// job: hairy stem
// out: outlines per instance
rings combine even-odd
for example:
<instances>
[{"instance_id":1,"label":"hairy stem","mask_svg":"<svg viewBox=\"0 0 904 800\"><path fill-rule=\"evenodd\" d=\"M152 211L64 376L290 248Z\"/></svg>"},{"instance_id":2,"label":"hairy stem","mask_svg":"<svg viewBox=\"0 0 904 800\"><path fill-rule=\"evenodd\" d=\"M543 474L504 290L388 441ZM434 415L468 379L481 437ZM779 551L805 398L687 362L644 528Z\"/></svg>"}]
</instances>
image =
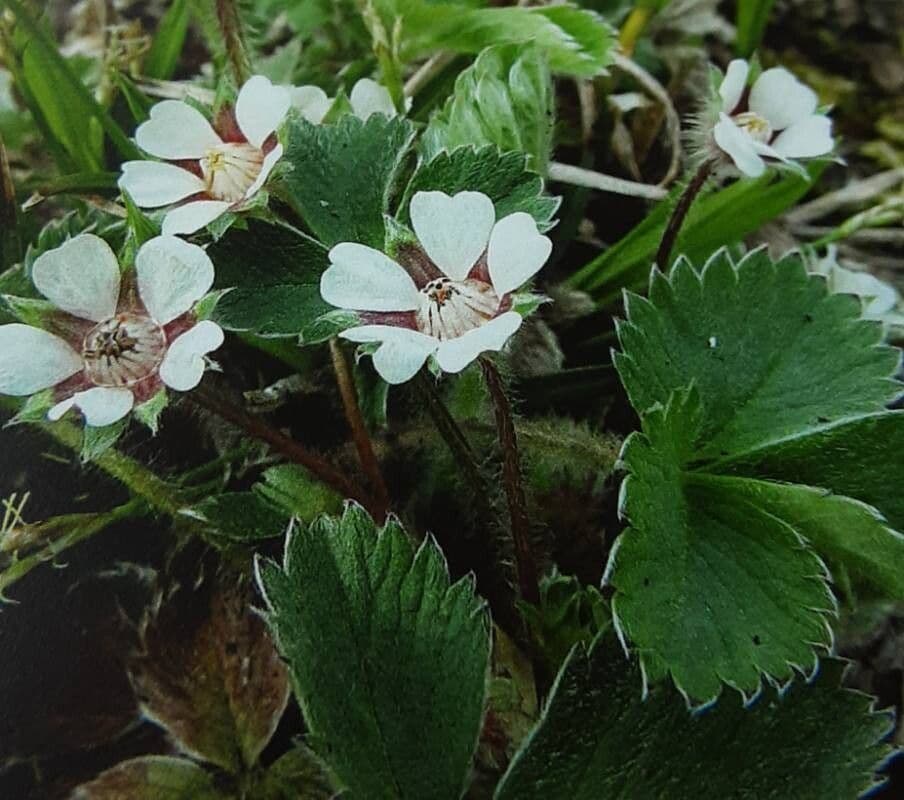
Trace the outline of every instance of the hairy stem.
<instances>
[{"instance_id":1,"label":"hairy stem","mask_svg":"<svg viewBox=\"0 0 904 800\"><path fill-rule=\"evenodd\" d=\"M664 270L669 266L671 253L686 217L695 199L705 184L713 168L713 162L705 161L698 169L682 193L670 217L655 257L655 263L658 268Z\"/></svg>"},{"instance_id":2,"label":"hairy stem","mask_svg":"<svg viewBox=\"0 0 904 800\"><path fill-rule=\"evenodd\" d=\"M212 412L254 438L267 443L274 451L279 453L292 462L302 465L317 478L330 487L344 498L350 498L359 502L377 519L381 519L378 506L361 487L357 486L325 459L309 451L295 440L257 418L208 391L201 388L186 396L189 401Z\"/></svg>"},{"instance_id":3,"label":"hairy stem","mask_svg":"<svg viewBox=\"0 0 904 800\"><path fill-rule=\"evenodd\" d=\"M346 356L336 338L331 338L329 342L333 365L347 421L349 425L361 465L368 477L380 511L381 518L385 517L391 504L390 496L359 405L356 389Z\"/></svg>"},{"instance_id":4,"label":"hairy stem","mask_svg":"<svg viewBox=\"0 0 904 800\"><path fill-rule=\"evenodd\" d=\"M536 605L540 599L538 571L530 540L530 527L521 473L521 468L517 437L511 407L502 377L493 362L482 356L479 360L489 393L492 399L498 436L503 458L503 482L509 510L520 593L525 601Z\"/></svg>"},{"instance_id":5,"label":"hairy stem","mask_svg":"<svg viewBox=\"0 0 904 800\"><path fill-rule=\"evenodd\" d=\"M217 20L223 36L227 58L235 83L240 87L246 82L250 75L250 64L245 45L241 20L236 0L216 0L215 4Z\"/></svg>"}]
</instances>

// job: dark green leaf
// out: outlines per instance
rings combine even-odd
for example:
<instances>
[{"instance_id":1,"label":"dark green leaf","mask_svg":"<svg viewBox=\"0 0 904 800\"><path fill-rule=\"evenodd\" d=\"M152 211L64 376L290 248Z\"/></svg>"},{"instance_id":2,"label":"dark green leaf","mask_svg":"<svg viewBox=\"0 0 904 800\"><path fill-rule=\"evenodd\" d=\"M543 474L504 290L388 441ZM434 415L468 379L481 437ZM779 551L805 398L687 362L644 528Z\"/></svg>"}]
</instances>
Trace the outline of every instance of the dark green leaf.
<instances>
[{"instance_id":1,"label":"dark green leaf","mask_svg":"<svg viewBox=\"0 0 904 800\"><path fill-rule=\"evenodd\" d=\"M289 522L289 514L280 512L254 492L239 492L223 494L208 498L184 512L209 527L215 540L224 539L232 543L253 542L284 535Z\"/></svg>"},{"instance_id":2,"label":"dark green leaf","mask_svg":"<svg viewBox=\"0 0 904 800\"><path fill-rule=\"evenodd\" d=\"M267 769L260 783L259 790L262 800L330 800L336 796L326 769L317 757L307 748L302 745L297 745L278 759Z\"/></svg>"},{"instance_id":3,"label":"dark green leaf","mask_svg":"<svg viewBox=\"0 0 904 800\"><path fill-rule=\"evenodd\" d=\"M335 492L320 482L311 478L307 471L297 465L281 465L268 469L263 476L263 481L255 485L254 491L275 508L284 512L286 517L291 516L306 523L325 513L337 513L341 510L342 500Z\"/></svg>"},{"instance_id":4,"label":"dark green leaf","mask_svg":"<svg viewBox=\"0 0 904 800\"><path fill-rule=\"evenodd\" d=\"M416 550L404 530L393 519L380 531L361 508L350 505L340 520L325 517L289 536L283 567L268 561L259 561L259 579L269 607L268 619L276 634L278 646L289 663L314 746L353 797L411 799L460 797L481 724L488 660L489 638L487 617L468 579L451 585L445 561L431 537Z\"/></svg>"},{"instance_id":5,"label":"dark green leaf","mask_svg":"<svg viewBox=\"0 0 904 800\"><path fill-rule=\"evenodd\" d=\"M273 192L282 196L303 219L317 238L328 247L347 240L382 249L385 236L383 215L389 211L391 198L404 160L413 142L414 128L410 122L400 117L388 118L381 114L374 114L366 122L347 114L334 125L313 125L303 120L289 121L284 162L292 167Z\"/></svg>"},{"instance_id":6,"label":"dark green leaf","mask_svg":"<svg viewBox=\"0 0 904 800\"><path fill-rule=\"evenodd\" d=\"M723 697L715 707L692 715L674 690L664 687L652 690L646 698L639 695L640 670L626 661L613 636L603 637L589 652L582 647L576 648L557 680L541 722L512 763L495 796L497 800L666 800L690 798L729 800L764 800L774 798L853 800L876 782L875 772L891 748L879 742L890 728L889 716L871 712L871 700L867 696L839 687L844 664L833 660L824 660L816 677L810 683L796 682L784 692L770 687L748 708L733 693Z\"/></svg>"}]
</instances>

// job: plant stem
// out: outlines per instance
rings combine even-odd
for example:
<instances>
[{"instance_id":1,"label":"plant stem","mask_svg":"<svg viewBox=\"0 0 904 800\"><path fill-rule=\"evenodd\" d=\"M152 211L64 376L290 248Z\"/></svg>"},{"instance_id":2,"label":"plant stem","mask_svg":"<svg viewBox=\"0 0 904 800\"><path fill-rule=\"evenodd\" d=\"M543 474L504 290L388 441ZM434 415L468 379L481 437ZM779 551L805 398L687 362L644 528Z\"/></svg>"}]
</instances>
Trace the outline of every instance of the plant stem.
<instances>
[{"instance_id":1,"label":"plant stem","mask_svg":"<svg viewBox=\"0 0 904 800\"><path fill-rule=\"evenodd\" d=\"M502 377L494 363L484 356L479 359L488 390L493 402L497 431L503 458L503 480L511 521L511 527L520 592L523 600L535 605L539 603L540 596L537 567L530 540L530 528L522 479L517 437L511 407Z\"/></svg>"},{"instance_id":2,"label":"plant stem","mask_svg":"<svg viewBox=\"0 0 904 800\"><path fill-rule=\"evenodd\" d=\"M682 193L670 217L665 230L655 257L655 263L658 268L664 270L669 265L671 253L686 217L695 199L705 184L713 168L713 162L707 160L703 162Z\"/></svg>"},{"instance_id":3,"label":"plant stem","mask_svg":"<svg viewBox=\"0 0 904 800\"><path fill-rule=\"evenodd\" d=\"M203 388L199 388L186 397L189 401L216 414L253 437L270 445L273 450L281 454L294 463L302 465L315 476L343 497L353 499L361 503L375 518L381 521L380 510L364 490L354 484L326 460L310 452L298 442L262 421Z\"/></svg>"},{"instance_id":4,"label":"plant stem","mask_svg":"<svg viewBox=\"0 0 904 800\"><path fill-rule=\"evenodd\" d=\"M624 179L575 166L552 161L548 166L548 177L552 180L573 185L602 191L654 200L660 200L667 196L668 192L660 186L641 183Z\"/></svg>"},{"instance_id":5,"label":"plant stem","mask_svg":"<svg viewBox=\"0 0 904 800\"><path fill-rule=\"evenodd\" d=\"M21 246L18 231L18 213L15 190L6 151L2 137L0 135L0 270L4 270L19 260L21 253Z\"/></svg>"},{"instance_id":6,"label":"plant stem","mask_svg":"<svg viewBox=\"0 0 904 800\"><path fill-rule=\"evenodd\" d=\"M631 56L639 39L653 14L653 8L646 6L636 6L630 13L619 33L619 43L623 51L627 56Z\"/></svg>"},{"instance_id":7,"label":"plant stem","mask_svg":"<svg viewBox=\"0 0 904 800\"><path fill-rule=\"evenodd\" d=\"M244 41L242 26L236 0L216 0L215 4L218 23L224 39L227 58L236 84L239 88L245 83L250 75L250 64Z\"/></svg>"},{"instance_id":8,"label":"plant stem","mask_svg":"<svg viewBox=\"0 0 904 800\"><path fill-rule=\"evenodd\" d=\"M335 336L329 342L333 365L345 413L358 454L361 465L368 477L381 513L381 518L385 516L391 504L390 496L365 423L358 401L356 389L347 358Z\"/></svg>"}]
</instances>

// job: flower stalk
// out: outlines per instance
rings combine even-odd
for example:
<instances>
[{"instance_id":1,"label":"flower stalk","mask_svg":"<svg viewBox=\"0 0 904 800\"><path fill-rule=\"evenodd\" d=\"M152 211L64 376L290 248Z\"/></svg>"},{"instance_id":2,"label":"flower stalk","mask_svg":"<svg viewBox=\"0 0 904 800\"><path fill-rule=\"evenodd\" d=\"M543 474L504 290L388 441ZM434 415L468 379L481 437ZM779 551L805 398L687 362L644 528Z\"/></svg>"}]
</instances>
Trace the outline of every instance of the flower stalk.
<instances>
[{"instance_id":1,"label":"flower stalk","mask_svg":"<svg viewBox=\"0 0 904 800\"><path fill-rule=\"evenodd\" d=\"M672 251L685 219L694 201L704 186L712 171L714 165L712 161L707 160L701 164L682 193L669 219L658 249L654 262L659 269L663 270L668 267Z\"/></svg>"},{"instance_id":2,"label":"flower stalk","mask_svg":"<svg viewBox=\"0 0 904 800\"><path fill-rule=\"evenodd\" d=\"M390 496L359 405L356 390L347 359L337 339L332 338L329 343L333 366L345 413L362 467L367 475L382 517L387 513L391 504Z\"/></svg>"},{"instance_id":3,"label":"flower stalk","mask_svg":"<svg viewBox=\"0 0 904 800\"><path fill-rule=\"evenodd\" d=\"M250 63L244 41L240 16L236 0L216 0L215 4L217 20L224 39L227 58L234 80L238 86L243 85L248 79L250 75Z\"/></svg>"},{"instance_id":4,"label":"flower stalk","mask_svg":"<svg viewBox=\"0 0 904 800\"><path fill-rule=\"evenodd\" d=\"M540 598L538 570L530 539L530 527L526 504L526 498L522 482L520 458L512 411L503 380L495 364L486 357L481 357L479 361L493 405L498 436L503 458L503 482L509 510L519 588L523 600L534 605L538 604Z\"/></svg>"}]
</instances>

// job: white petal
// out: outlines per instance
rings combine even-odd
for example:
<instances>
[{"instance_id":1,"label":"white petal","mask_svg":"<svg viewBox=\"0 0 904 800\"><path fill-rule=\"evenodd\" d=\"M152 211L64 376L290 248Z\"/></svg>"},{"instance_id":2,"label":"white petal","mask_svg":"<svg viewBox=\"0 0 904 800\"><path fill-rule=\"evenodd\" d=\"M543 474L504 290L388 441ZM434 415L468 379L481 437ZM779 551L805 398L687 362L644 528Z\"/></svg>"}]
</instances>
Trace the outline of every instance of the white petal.
<instances>
[{"instance_id":1,"label":"white petal","mask_svg":"<svg viewBox=\"0 0 904 800\"><path fill-rule=\"evenodd\" d=\"M748 176L757 177L765 172L765 164L757 152L753 141L749 135L738 127L724 112L720 117L720 121L714 126L713 135L718 146L729 156L740 171Z\"/></svg>"},{"instance_id":2,"label":"white petal","mask_svg":"<svg viewBox=\"0 0 904 800\"><path fill-rule=\"evenodd\" d=\"M264 76L256 75L249 79L242 88L236 102L235 112L238 125L248 142L258 147L262 147L266 139L275 132L284 119L291 104L290 94L286 88L274 85Z\"/></svg>"},{"instance_id":3,"label":"white petal","mask_svg":"<svg viewBox=\"0 0 904 800\"><path fill-rule=\"evenodd\" d=\"M164 235L186 235L194 233L202 229L225 213L231 208L232 204L224 201L206 200L198 200L178 207L168 212L163 222L162 231Z\"/></svg>"},{"instance_id":4,"label":"white petal","mask_svg":"<svg viewBox=\"0 0 904 800\"><path fill-rule=\"evenodd\" d=\"M722 100L722 111L730 113L738 106L744 91L749 73L749 65L747 61L742 59L735 59L729 63L723 80L719 88L719 94Z\"/></svg>"},{"instance_id":5,"label":"white petal","mask_svg":"<svg viewBox=\"0 0 904 800\"><path fill-rule=\"evenodd\" d=\"M288 89L292 106L298 109L304 118L314 124L320 124L332 105L332 101L320 87L312 86L291 87Z\"/></svg>"},{"instance_id":6,"label":"white petal","mask_svg":"<svg viewBox=\"0 0 904 800\"><path fill-rule=\"evenodd\" d=\"M245 198L250 198L260 190L266 182L277 163L283 156L284 150L282 144L277 144L264 158L259 175L245 193Z\"/></svg>"},{"instance_id":7,"label":"white petal","mask_svg":"<svg viewBox=\"0 0 904 800\"><path fill-rule=\"evenodd\" d=\"M0 325L0 395L27 396L55 385L83 369L82 358L63 340L43 330L19 323Z\"/></svg>"},{"instance_id":8,"label":"white petal","mask_svg":"<svg viewBox=\"0 0 904 800\"><path fill-rule=\"evenodd\" d=\"M172 236L158 236L145 243L139 250L136 257L136 268L139 294L150 315L159 325L163 326L189 311L210 289L214 280L214 267L206 252L200 247Z\"/></svg>"},{"instance_id":9,"label":"white petal","mask_svg":"<svg viewBox=\"0 0 904 800\"><path fill-rule=\"evenodd\" d=\"M120 287L120 272L117 259L109 245L102 239L92 234L81 234L69 240L61 246L43 254L34 262L32 273L33 281L38 291L60 309L80 318L99 322L114 315L119 301Z\"/></svg>"},{"instance_id":10,"label":"white petal","mask_svg":"<svg viewBox=\"0 0 904 800\"><path fill-rule=\"evenodd\" d=\"M784 68L772 68L762 73L752 87L749 102L750 110L763 117L768 121L774 131L779 131L813 114L817 106L818 98L813 90L801 83L794 75Z\"/></svg>"},{"instance_id":11,"label":"white petal","mask_svg":"<svg viewBox=\"0 0 904 800\"><path fill-rule=\"evenodd\" d=\"M67 412L75 406L75 397L72 396L56 404L48 411L47 416L50 421L57 421L63 417Z\"/></svg>"},{"instance_id":12,"label":"white petal","mask_svg":"<svg viewBox=\"0 0 904 800\"><path fill-rule=\"evenodd\" d=\"M549 258L552 250L552 243L549 238L539 233L534 218L523 212L517 212L506 217L496 224L492 232L488 248L488 265L491 281L499 297L521 286L538 272Z\"/></svg>"},{"instance_id":13,"label":"white petal","mask_svg":"<svg viewBox=\"0 0 904 800\"><path fill-rule=\"evenodd\" d=\"M832 291L857 295L863 299L864 303L863 317L867 319L880 319L886 314L897 306L899 299L898 293L894 287L887 283L880 280L868 272L851 270L835 264L830 274L829 283Z\"/></svg>"},{"instance_id":14,"label":"white petal","mask_svg":"<svg viewBox=\"0 0 904 800\"><path fill-rule=\"evenodd\" d=\"M156 157L170 160L189 159L197 159L203 157L208 150L222 143L221 139L201 112L184 102L175 100L166 100L155 105L150 112L150 119L138 127L135 134L135 141L141 149Z\"/></svg>"},{"instance_id":15,"label":"white petal","mask_svg":"<svg viewBox=\"0 0 904 800\"><path fill-rule=\"evenodd\" d=\"M358 80L352 89L349 100L356 116L365 121L374 113L381 113L389 117L396 116L396 109L389 92L387 88L369 78L363 78Z\"/></svg>"},{"instance_id":16,"label":"white petal","mask_svg":"<svg viewBox=\"0 0 904 800\"><path fill-rule=\"evenodd\" d=\"M221 346L224 340L223 330L212 321L206 320L199 323L176 339L169 348L160 368L160 377L167 386L178 391L188 391L196 387L201 380L206 366L203 356Z\"/></svg>"},{"instance_id":17,"label":"white petal","mask_svg":"<svg viewBox=\"0 0 904 800\"><path fill-rule=\"evenodd\" d=\"M348 340L361 343L368 342L382 342L381 346L373 355L374 366L378 373L388 384L399 384L408 381L421 369L428 357L436 351L440 344L439 340L416 331L405 328L383 325L368 325L347 330L340 335Z\"/></svg>"},{"instance_id":18,"label":"white petal","mask_svg":"<svg viewBox=\"0 0 904 800\"><path fill-rule=\"evenodd\" d=\"M411 311L418 307L419 293L414 281L402 267L378 250L356 243L340 243L332 248L329 254L331 266L322 274L320 288L322 297L329 303L340 308L370 311Z\"/></svg>"},{"instance_id":19,"label":"white petal","mask_svg":"<svg viewBox=\"0 0 904 800\"><path fill-rule=\"evenodd\" d=\"M130 195L135 204L144 208L154 208L169 205L190 196L206 190L206 186L203 180L193 173L174 164L149 161L130 161L122 164L122 174L118 182L119 188Z\"/></svg>"},{"instance_id":20,"label":"white petal","mask_svg":"<svg viewBox=\"0 0 904 800\"><path fill-rule=\"evenodd\" d=\"M513 311L509 311L481 326L472 330L460 337L442 342L436 354L437 361L444 372L453 373L459 372L472 362L483 352L501 350L510 337L517 331L523 321L521 315Z\"/></svg>"},{"instance_id":21,"label":"white petal","mask_svg":"<svg viewBox=\"0 0 904 800\"><path fill-rule=\"evenodd\" d=\"M113 424L127 415L131 410L134 404L134 397L131 391L125 388L97 387L75 394L69 401L65 401L52 408L47 416L53 420L58 419L70 408L74 405L81 411L88 426L97 427L102 427Z\"/></svg>"},{"instance_id":22,"label":"white petal","mask_svg":"<svg viewBox=\"0 0 904 800\"><path fill-rule=\"evenodd\" d=\"M416 193L409 206L413 229L431 260L453 280L464 280L485 249L495 222L495 210L490 198L479 192L460 192L453 197L438 191Z\"/></svg>"},{"instance_id":23,"label":"white petal","mask_svg":"<svg viewBox=\"0 0 904 800\"><path fill-rule=\"evenodd\" d=\"M827 116L815 114L792 124L778 135L772 145L775 151L783 156L791 158L803 158L820 156L831 152L834 146L831 132L832 126L831 120Z\"/></svg>"}]
</instances>

